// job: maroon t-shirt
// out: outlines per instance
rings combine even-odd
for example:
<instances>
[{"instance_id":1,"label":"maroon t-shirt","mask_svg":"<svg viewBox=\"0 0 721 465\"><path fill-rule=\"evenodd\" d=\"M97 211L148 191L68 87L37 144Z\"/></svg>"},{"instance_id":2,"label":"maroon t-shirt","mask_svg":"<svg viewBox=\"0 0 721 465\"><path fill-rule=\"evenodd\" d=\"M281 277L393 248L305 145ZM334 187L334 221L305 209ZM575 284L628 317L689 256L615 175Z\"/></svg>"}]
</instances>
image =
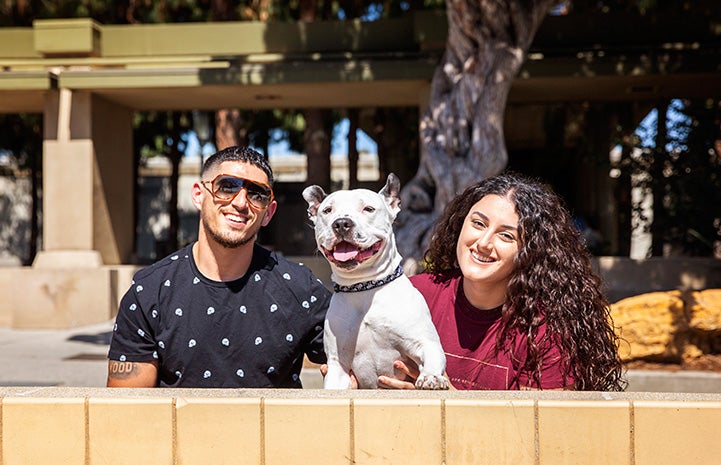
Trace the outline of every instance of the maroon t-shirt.
<instances>
[{"instance_id":1,"label":"maroon t-shirt","mask_svg":"<svg viewBox=\"0 0 721 465\"><path fill-rule=\"evenodd\" d=\"M491 310L479 310L470 304L462 291L460 275L449 280L437 283L433 281L432 275L424 273L410 277L413 284L425 297L447 358L447 373L451 382L455 388L463 390L515 390L525 387L548 389L560 388L573 384L572 378L563 370L560 353L561 349L558 345L552 344L542 350L543 356L541 375L540 387L528 372L520 371L527 353L527 342L524 335L520 334L515 335L511 344L506 345L501 351L496 350L496 342L501 326L501 307ZM538 338L542 336L546 329L545 324L539 327Z\"/></svg>"}]
</instances>

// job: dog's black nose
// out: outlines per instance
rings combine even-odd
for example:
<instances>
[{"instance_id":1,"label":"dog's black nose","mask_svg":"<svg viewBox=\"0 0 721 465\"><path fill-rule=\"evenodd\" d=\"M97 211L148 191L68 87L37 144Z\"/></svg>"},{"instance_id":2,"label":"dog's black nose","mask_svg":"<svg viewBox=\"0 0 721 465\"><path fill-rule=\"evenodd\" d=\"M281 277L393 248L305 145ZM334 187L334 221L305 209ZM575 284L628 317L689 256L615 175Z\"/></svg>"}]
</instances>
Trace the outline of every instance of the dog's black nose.
<instances>
[{"instance_id":1,"label":"dog's black nose","mask_svg":"<svg viewBox=\"0 0 721 465\"><path fill-rule=\"evenodd\" d=\"M335 233L340 235L344 235L351 231L354 225L353 221L349 218L339 218L332 223L332 227Z\"/></svg>"}]
</instances>

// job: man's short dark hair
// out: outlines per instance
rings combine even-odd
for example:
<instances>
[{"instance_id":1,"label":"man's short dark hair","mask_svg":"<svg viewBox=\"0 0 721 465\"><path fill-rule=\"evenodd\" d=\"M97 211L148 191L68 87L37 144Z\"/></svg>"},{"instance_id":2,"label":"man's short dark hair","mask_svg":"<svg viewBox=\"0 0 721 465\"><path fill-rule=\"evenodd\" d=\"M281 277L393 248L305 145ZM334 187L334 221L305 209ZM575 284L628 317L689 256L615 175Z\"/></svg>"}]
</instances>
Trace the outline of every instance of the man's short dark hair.
<instances>
[{"instance_id":1,"label":"man's short dark hair","mask_svg":"<svg viewBox=\"0 0 721 465\"><path fill-rule=\"evenodd\" d=\"M227 161L237 161L249 163L259 168L264 171L268 178L268 183L272 188L274 181L272 169L266 157L262 154L248 147L240 146L230 146L211 155L204 163L200 174L202 178L205 173L215 166Z\"/></svg>"}]
</instances>

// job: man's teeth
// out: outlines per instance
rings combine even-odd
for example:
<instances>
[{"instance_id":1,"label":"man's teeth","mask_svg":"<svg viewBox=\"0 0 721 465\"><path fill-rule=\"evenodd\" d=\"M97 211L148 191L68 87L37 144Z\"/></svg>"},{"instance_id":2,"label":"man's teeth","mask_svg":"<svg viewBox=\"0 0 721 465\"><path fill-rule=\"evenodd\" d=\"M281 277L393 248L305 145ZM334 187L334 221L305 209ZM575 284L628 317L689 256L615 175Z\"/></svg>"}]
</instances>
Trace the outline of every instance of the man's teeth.
<instances>
[{"instance_id":1,"label":"man's teeth","mask_svg":"<svg viewBox=\"0 0 721 465\"><path fill-rule=\"evenodd\" d=\"M230 220L234 222L243 222L244 220L244 218L236 215L229 215L231 214L225 216Z\"/></svg>"}]
</instances>

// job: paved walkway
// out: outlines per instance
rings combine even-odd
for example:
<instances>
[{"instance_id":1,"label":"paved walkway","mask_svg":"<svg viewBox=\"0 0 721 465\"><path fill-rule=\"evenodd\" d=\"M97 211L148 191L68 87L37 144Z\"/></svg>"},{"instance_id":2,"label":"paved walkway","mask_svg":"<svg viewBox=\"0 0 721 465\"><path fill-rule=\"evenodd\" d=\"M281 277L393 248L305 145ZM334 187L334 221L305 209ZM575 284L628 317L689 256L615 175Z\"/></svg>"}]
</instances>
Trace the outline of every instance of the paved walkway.
<instances>
[{"instance_id":1,"label":"paved walkway","mask_svg":"<svg viewBox=\"0 0 721 465\"><path fill-rule=\"evenodd\" d=\"M107 352L114 321L108 321L103 323L66 330L27 330L0 328L0 386L59 386L98 387L105 386L107 371Z\"/></svg>"}]
</instances>

